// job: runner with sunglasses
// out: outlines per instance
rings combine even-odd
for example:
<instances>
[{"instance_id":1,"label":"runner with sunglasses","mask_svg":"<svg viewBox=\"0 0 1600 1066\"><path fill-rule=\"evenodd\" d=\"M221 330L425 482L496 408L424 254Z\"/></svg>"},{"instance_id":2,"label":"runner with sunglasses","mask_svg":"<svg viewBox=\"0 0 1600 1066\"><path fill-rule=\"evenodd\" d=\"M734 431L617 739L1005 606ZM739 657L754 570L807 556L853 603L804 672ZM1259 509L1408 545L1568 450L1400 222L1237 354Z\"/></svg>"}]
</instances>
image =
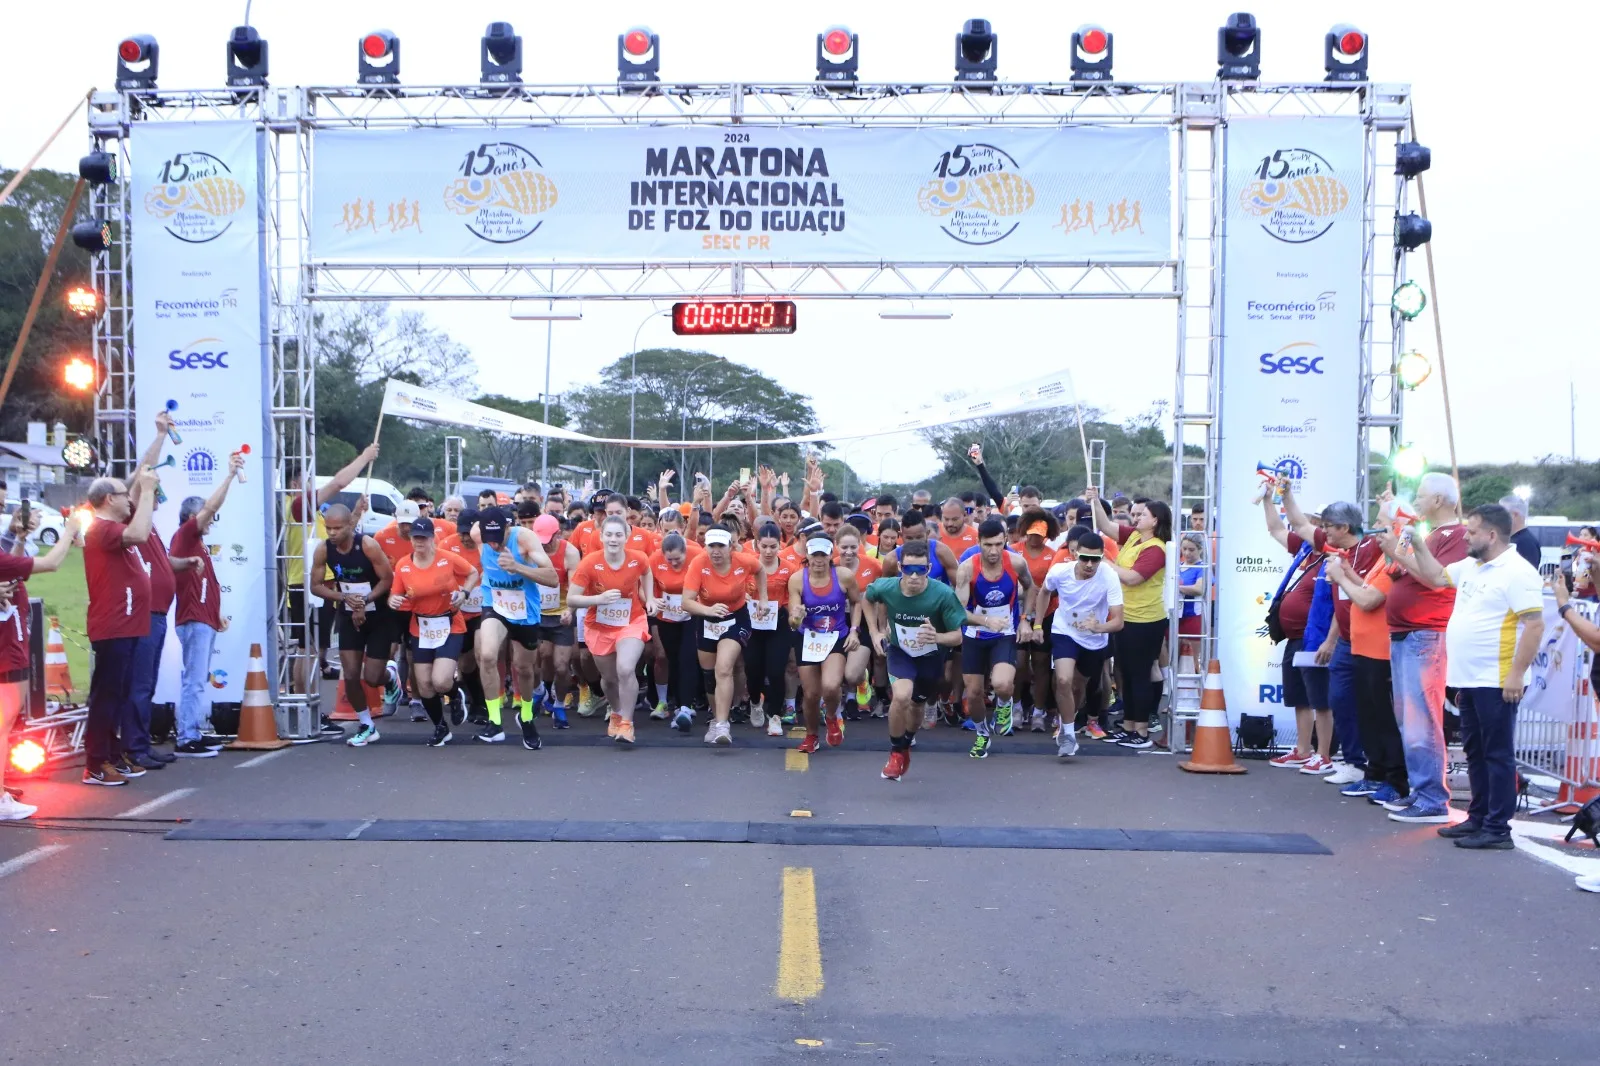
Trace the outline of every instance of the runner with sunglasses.
<instances>
[{"instance_id":1,"label":"runner with sunglasses","mask_svg":"<svg viewBox=\"0 0 1600 1066\"><path fill-rule=\"evenodd\" d=\"M818 530L806 539L807 566L787 579L788 624L799 633L799 678L802 696L801 705L807 735L798 749L808 754L818 750L818 728L825 719L828 746L838 746L844 740L839 708L846 658L857 644L855 626L860 621L860 597L853 573L833 566L834 542Z\"/></svg>"}]
</instances>

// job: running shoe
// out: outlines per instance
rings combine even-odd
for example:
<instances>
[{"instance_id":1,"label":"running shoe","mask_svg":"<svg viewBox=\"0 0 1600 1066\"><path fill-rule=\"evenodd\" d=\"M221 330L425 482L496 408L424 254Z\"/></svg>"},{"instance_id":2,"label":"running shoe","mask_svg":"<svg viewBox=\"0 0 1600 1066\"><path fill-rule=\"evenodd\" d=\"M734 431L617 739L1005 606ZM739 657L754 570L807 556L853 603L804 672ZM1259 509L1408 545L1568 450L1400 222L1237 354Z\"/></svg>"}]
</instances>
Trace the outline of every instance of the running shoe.
<instances>
[{"instance_id":1,"label":"running shoe","mask_svg":"<svg viewBox=\"0 0 1600 1066\"><path fill-rule=\"evenodd\" d=\"M1386 803L1400 800L1401 796L1393 786L1385 782L1373 793L1367 797L1369 802L1380 806Z\"/></svg>"},{"instance_id":2,"label":"running shoe","mask_svg":"<svg viewBox=\"0 0 1600 1066\"><path fill-rule=\"evenodd\" d=\"M750 709L749 722L752 727L760 729L765 727L767 717L764 708L764 702L753 704Z\"/></svg>"},{"instance_id":3,"label":"running shoe","mask_svg":"<svg viewBox=\"0 0 1600 1066\"><path fill-rule=\"evenodd\" d=\"M943 703L942 716L944 724L951 728L966 728L964 723L971 720L965 716L960 702Z\"/></svg>"},{"instance_id":4,"label":"running shoe","mask_svg":"<svg viewBox=\"0 0 1600 1066\"><path fill-rule=\"evenodd\" d=\"M211 758L217 756L217 752L198 739L181 743L175 746L174 751L175 755L182 758ZM341 729L340 736L344 735Z\"/></svg>"},{"instance_id":5,"label":"running shoe","mask_svg":"<svg viewBox=\"0 0 1600 1066\"><path fill-rule=\"evenodd\" d=\"M923 728L933 728L938 720L939 712L937 705L933 703L924 704L922 724Z\"/></svg>"},{"instance_id":6,"label":"running shoe","mask_svg":"<svg viewBox=\"0 0 1600 1066\"><path fill-rule=\"evenodd\" d=\"M1009 736L1013 734L1013 705L1009 703L1001 705L997 705L995 709L995 732L1002 736Z\"/></svg>"},{"instance_id":7,"label":"running shoe","mask_svg":"<svg viewBox=\"0 0 1600 1066\"><path fill-rule=\"evenodd\" d=\"M871 702L872 696L871 687L864 678L857 686L855 692L857 705L864 708Z\"/></svg>"},{"instance_id":8,"label":"running shoe","mask_svg":"<svg viewBox=\"0 0 1600 1066\"><path fill-rule=\"evenodd\" d=\"M797 714L795 710L792 706L787 706L781 717L781 722L785 728L794 726L798 720Z\"/></svg>"},{"instance_id":9,"label":"running shoe","mask_svg":"<svg viewBox=\"0 0 1600 1066\"><path fill-rule=\"evenodd\" d=\"M1298 769L1316 757L1314 753L1301 754L1292 750L1268 761L1270 766L1284 768L1293 768Z\"/></svg>"},{"instance_id":10,"label":"running shoe","mask_svg":"<svg viewBox=\"0 0 1600 1066\"><path fill-rule=\"evenodd\" d=\"M464 691L458 690L453 696L447 698L448 706L448 713L447 718L452 726L459 726L464 723L466 715L466 697Z\"/></svg>"},{"instance_id":11,"label":"running shoe","mask_svg":"<svg viewBox=\"0 0 1600 1066\"><path fill-rule=\"evenodd\" d=\"M1413 804L1416 797L1414 792L1405 796L1379 802L1379 806L1390 812L1397 812L1405 810Z\"/></svg>"},{"instance_id":12,"label":"running shoe","mask_svg":"<svg viewBox=\"0 0 1600 1066\"><path fill-rule=\"evenodd\" d=\"M593 717L599 713L602 700L599 694L591 689L584 689L586 694L581 697L577 709L577 714L581 717L588 718Z\"/></svg>"},{"instance_id":13,"label":"running shoe","mask_svg":"<svg viewBox=\"0 0 1600 1066\"><path fill-rule=\"evenodd\" d=\"M1320 775L1334 773L1336 768L1334 763L1317 755L1314 755L1298 769L1300 773L1310 775Z\"/></svg>"},{"instance_id":14,"label":"running shoe","mask_svg":"<svg viewBox=\"0 0 1600 1066\"><path fill-rule=\"evenodd\" d=\"M819 737L813 733L808 733L799 745L796 750L802 753L810 754L818 751L820 747Z\"/></svg>"},{"instance_id":15,"label":"running shoe","mask_svg":"<svg viewBox=\"0 0 1600 1066\"><path fill-rule=\"evenodd\" d=\"M841 745L843 741L843 729L841 720L837 717L829 717L826 726L826 741L829 747L836 747Z\"/></svg>"},{"instance_id":16,"label":"running shoe","mask_svg":"<svg viewBox=\"0 0 1600 1066\"><path fill-rule=\"evenodd\" d=\"M1085 733L1090 737L1097 740L1103 740L1108 735L1095 717L1091 716L1088 721L1085 728Z\"/></svg>"},{"instance_id":17,"label":"running shoe","mask_svg":"<svg viewBox=\"0 0 1600 1066\"><path fill-rule=\"evenodd\" d=\"M735 704L731 710L729 721L732 723L743 724L751 721L751 703L746 699Z\"/></svg>"},{"instance_id":18,"label":"running shoe","mask_svg":"<svg viewBox=\"0 0 1600 1066\"><path fill-rule=\"evenodd\" d=\"M1388 816L1389 820L1404 823L1444 823L1450 820L1449 808L1444 805L1414 802L1399 810L1391 812Z\"/></svg>"},{"instance_id":19,"label":"running shoe","mask_svg":"<svg viewBox=\"0 0 1600 1066\"><path fill-rule=\"evenodd\" d=\"M665 701L659 701L649 715L650 718L657 721L666 720L671 716Z\"/></svg>"},{"instance_id":20,"label":"running shoe","mask_svg":"<svg viewBox=\"0 0 1600 1066\"><path fill-rule=\"evenodd\" d=\"M505 735L503 725L495 724L491 722L483 727L476 739L482 742L491 743L502 743L505 739Z\"/></svg>"},{"instance_id":21,"label":"running shoe","mask_svg":"<svg viewBox=\"0 0 1600 1066\"><path fill-rule=\"evenodd\" d=\"M374 725L362 725L346 742L348 746L364 747L382 738Z\"/></svg>"},{"instance_id":22,"label":"running shoe","mask_svg":"<svg viewBox=\"0 0 1600 1066\"><path fill-rule=\"evenodd\" d=\"M983 734L978 734L968 752L970 758L981 759L988 757L991 738Z\"/></svg>"},{"instance_id":23,"label":"running shoe","mask_svg":"<svg viewBox=\"0 0 1600 1066\"><path fill-rule=\"evenodd\" d=\"M386 664L385 680L384 703L389 706L397 706L403 695L403 690L395 663L391 662Z\"/></svg>"},{"instance_id":24,"label":"running shoe","mask_svg":"<svg viewBox=\"0 0 1600 1066\"><path fill-rule=\"evenodd\" d=\"M1135 733L1123 740L1118 742L1118 746L1136 750L1142 750L1151 748L1155 742L1147 735L1140 735Z\"/></svg>"},{"instance_id":25,"label":"running shoe","mask_svg":"<svg viewBox=\"0 0 1600 1066\"><path fill-rule=\"evenodd\" d=\"M1036 733L1042 733L1046 731L1046 714L1042 709L1035 708L1030 717L1030 731Z\"/></svg>"},{"instance_id":26,"label":"running shoe","mask_svg":"<svg viewBox=\"0 0 1600 1066\"><path fill-rule=\"evenodd\" d=\"M410 700L411 716L411 722L417 723L429 720L427 715L420 700L414 697Z\"/></svg>"},{"instance_id":27,"label":"running shoe","mask_svg":"<svg viewBox=\"0 0 1600 1066\"><path fill-rule=\"evenodd\" d=\"M909 752L895 750L890 753L888 761L880 774L881 778L892 781L899 781L909 769Z\"/></svg>"},{"instance_id":28,"label":"running shoe","mask_svg":"<svg viewBox=\"0 0 1600 1066\"><path fill-rule=\"evenodd\" d=\"M112 763L104 761L97 770L86 765L81 782L86 785L104 786L111 787L127 785L127 778L118 771Z\"/></svg>"},{"instance_id":29,"label":"running shoe","mask_svg":"<svg viewBox=\"0 0 1600 1066\"><path fill-rule=\"evenodd\" d=\"M966 731L977 731L977 726L973 719L969 718L963 718L960 724L960 728Z\"/></svg>"},{"instance_id":30,"label":"running shoe","mask_svg":"<svg viewBox=\"0 0 1600 1066\"><path fill-rule=\"evenodd\" d=\"M25 804L13 799L9 793L0 790L0 821L20 821L28 818L37 813L38 807L31 805Z\"/></svg>"},{"instance_id":31,"label":"running shoe","mask_svg":"<svg viewBox=\"0 0 1600 1066\"><path fill-rule=\"evenodd\" d=\"M442 721L435 726L432 738L427 742L429 747L441 747L451 742L453 735L449 726Z\"/></svg>"},{"instance_id":32,"label":"running shoe","mask_svg":"<svg viewBox=\"0 0 1600 1066\"><path fill-rule=\"evenodd\" d=\"M1055 736L1058 757L1063 758L1075 755L1079 749L1079 742L1074 728L1070 726L1061 726L1057 731Z\"/></svg>"},{"instance_id":33,"label":"running shoe","mask_svg":"<svg viewBox=\"0 0 1600 1066\"><path fill-rule=\"evenodd\" d=\"M709 724L703 743L724 746L731 745L731 735L730 724L727 722L712 720Z\"/></svg>"},{"instance_id":34,"label":"running shoe","mask_svg":"<svg viewBox=\"0 0 1600 1066\"><path fill-rule=\"evenodd\" d=\"M680 707L676 713L671 723L671 728L686 733L691 732L693 725L693 711L686 707Z\"/></svg>"},{"instance_id":35,"label":"running shoe","mask_svg":"<svg viewBox=\"0 0 1600 1066\"><path fill-rule=\"evenodd\" d=\"M319 735L333 737L345 737L345 731L343 727L329 719L326 715L321 717L319 728Z\"/></svg>"},{"instance_id":36,"label":"running shoe","mask_svg":"<svg viewBox=\"0 0 1600 1066\"><path fill-rule=\"evenodd\" d=\"M784 737L785 731L781 718L777 716L771 716L766 718L766 734L770 737ZM683 727L686 731L689 727L687 724Z\"/></svg>"},{"instance_id":37,"label":"running shoe","mask_svg":"<svg viewBox=\"0 0 1600 1066\"><path fill-rule=\"evenodd\" d=\"M1105 731L1099 739L1103 742L1117 744L1135 734L1119 728L1113 730Z\"/></svg>"},{"instance_id":38,"label":"running shoe","mask_svg":"<svg viewBox=\"0 0 1600 1066\"><path fill-rule=\"evenodd\" d=\"M1367 797L1376 794L1382 786L1381 782L1359 779L1353 782L1349 783L1339 790L1341 795L1349 797Z\"/></svg>"},{"instance_id":39,"label":"running shoe","mask_svg":"<svg viewBox=\"0 0 1600 1066\"><path fill-rule=\"evenodd\" d=\"M618 745L633 745L635 741L634 723L630 721L620 721L612 738Z\"/></svg>"},{"instance_id":40,"label":"running shoe","mask_svg":"<svg viewBox=\"0 0 1600 1066\"><path fill-rule=\"evenodd\" d=\"M131 779L141 777L147 772L145 768L134 762L130 756L124 753L117 760L114 764L115 769L125 777Z\"/></svg>"},{"instance_id":41,"label":"running shoe","mask_svg":"<svg viewBox=\"0 0 1600 1066\"><path fill-rule=\"evenodd\" d=\"M522 741L523 745L527 750L536 751L542 749L542 739L539 735L535 720L521 721Z\"/></svg>"},{"instance_id":42,"label":"running shoe","mask_svg":"<svg viewBox=\"0 0 1600 1066\"><path fill-rule=\"evenodd\" d=\"M570 729L570 724L566 704L559 702L548 704L555 729Z\"/></svg>"},{"instance_id":43,"label":"running shoe","mask_svg":"<svg viewBox=\"0 0 1600 1066\"><path fill-rule=\"evenodd\" d=\"M607 732L607 737L613 739L617 736L619 727L622 722L620 714L613 712L608 715Z\"/></svg>"},{"instance_id":44,"label":"running shoe","mask_svg":"<svg viewBox=\"0 0 1600 1066\"><path fill-rule=\"evenodd\" d=\"M842 701L842 714L845 720L852 721L860 721L867 716L864 703L858 702L856 698L847 695Z\"/></svg>"}]
</instances>

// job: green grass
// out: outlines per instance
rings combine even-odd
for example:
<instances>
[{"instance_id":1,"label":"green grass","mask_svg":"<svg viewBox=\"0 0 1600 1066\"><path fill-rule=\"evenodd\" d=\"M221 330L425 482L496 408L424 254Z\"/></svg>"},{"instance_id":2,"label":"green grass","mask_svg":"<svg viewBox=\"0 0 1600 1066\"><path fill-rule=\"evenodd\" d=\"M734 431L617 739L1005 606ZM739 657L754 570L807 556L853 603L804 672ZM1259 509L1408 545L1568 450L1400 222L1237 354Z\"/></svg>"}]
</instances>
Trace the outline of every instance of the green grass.
<instances>
[{"instance_id":1,"label":"green grass","mask_svg":"<svg viewBox=\"0 0 1600 1066\"><path fill-rule=\"evenodd\" d=\"M88 598L82 550L74 548L68 555L59 571L30 578L27 583L30 596L43 599L46 621L52 615L59 616L70 671L75 688L75 699L87 699L90 660L89 643L85 630Z\"/></svg>"}]
</instances>

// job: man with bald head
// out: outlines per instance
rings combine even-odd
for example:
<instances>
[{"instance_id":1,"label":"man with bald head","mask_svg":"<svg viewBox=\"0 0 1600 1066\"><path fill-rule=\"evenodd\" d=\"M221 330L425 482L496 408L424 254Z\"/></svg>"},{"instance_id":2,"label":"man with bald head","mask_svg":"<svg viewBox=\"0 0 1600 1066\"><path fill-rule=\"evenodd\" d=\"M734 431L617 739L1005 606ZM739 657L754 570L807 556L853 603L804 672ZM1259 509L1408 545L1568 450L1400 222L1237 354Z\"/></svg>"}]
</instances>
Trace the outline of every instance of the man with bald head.
<instances>
[{"instance_id":1,"label":"man with bald head","mask_svg":"<svg viewBox=\"0 0 1600 1066\"><path fill-rule=\"evenodd\" d=\"M357 531L355 518L344 504L332 503L323 508L322 519L329 536L315 548L312 561L312 593L338 605L337 621L344 692L360 721L358 731L346 741L353 746L364 746L380 738L371 716L364 685L382 685L395 631L392 612L386 604L394 572L389 559L375 539Z\"/></svg>"}]
</instances>

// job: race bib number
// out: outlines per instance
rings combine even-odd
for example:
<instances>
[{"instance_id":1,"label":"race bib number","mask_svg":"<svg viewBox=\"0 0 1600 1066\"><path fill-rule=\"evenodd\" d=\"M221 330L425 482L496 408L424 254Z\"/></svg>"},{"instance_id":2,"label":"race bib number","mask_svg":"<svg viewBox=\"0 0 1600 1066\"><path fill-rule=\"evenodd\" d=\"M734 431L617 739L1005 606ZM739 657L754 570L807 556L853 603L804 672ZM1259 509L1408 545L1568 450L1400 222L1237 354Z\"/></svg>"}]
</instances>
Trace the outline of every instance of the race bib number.
<instances>
[{"instance_id":1,"label":"race bib number","mask_svg":"<svg viewBox=\"0 0 1600 1066\"><path fill-rule=\"evenodd\" d=\"M971 609L971 613L984 618L999 618L1004 624L1003 629L993 630L983 626L967 626L967 635L978 637L996 637L1013 634L1015 629L1012 617L1012 607L1008 604L994 606L980 606Z\"/></svg>"},{"instance_id":2,"label":"race bib number","mask_svg":"<svg viewBox=\"0 0 1600 1066\"><path fill-rule=\"evenodd\" d=\"M450 634L450 616L427 617L417 616L416 620L418 627L418 641L420 649L431 650L442 647Z\"/></svg>"},{"instance_id":3,"label":"race bib number","mask_svg":"<svg viewBox=\"0 0 1600 1066\"><path fill-rule=\"evenodd\" d=\"M632 598L624 598L611 603L603 603L595 606L596 620L598 624L616 627L622 627L627 625L631 618Z\"/></svg>"},{"instance_id":4,"label":"race bib number","mask_svg":"<svg viewBox=\"0 0 1600 1066\"><path fill-rule=\"evenodd\" d=\"M808 663L821 663L833 649L837 640L837 634L832 632L815 632L806 629L802 632L801 661Z\"/></svg>"},{"instance_id":5,"label":"race bib number","mask_svg":"<svg viewBox=\"0 0 1600 1066\"><path fill-rule=\"evenodd\" d=\"M527 608L525 590L492 588L492 606L495 613L508 620L515 622L526 618Z\"/></svg>"},{"instance_id":6,"label":"race bib number","mask_svg":"<svg viewBox=\"0 0 1600 1066\"><path fill-rule=\"evenodd\" d=\"M906 654L913 657L920 657L931 653L937 648L937 644L930 640L924 643L920 625L916 628L895 623L898 647Z\"/></svg>"},{"instance_id":7,"label":"race bib number","mask_svg":"<svg viewBox=\"0 0 1600 1066\"><path fill-rule=\"evenodd\" d=\"M751 624L753 629L768 631L776 631L778 622L778 611L777 602L769 600L765 605L755 602L750 605Z\"/></svg>"},{"instance_id":8,"label":"race bib number","mask_svg":"<svg viewBox=\"0 0 1600 1066\"><path fill-rule=\"evenodd\" d=\"M665 621L680 622L687 621L690 616L682 607L682 595L668 593L663 596L665 605L660 617Z\"/></svg>"},{"instance_id":9,"label":"race bib number","mask_svg":"<svg viewBox=\"0 0 1600 1066\"><path fill-rule=\"evenodd\" d=\"M370 596L372 589L371 583L365 582L350 582L340 581L339 586L340 591L344 596L355 595L365 597ZM351 610L349 603L343 605L345 610Z\"/></svg>"},{"instance_id":10,"label":"race bib number","mask_svg":"<svg viewBox=\"0 0 1600 1066\"><path fill-rule=\"evenodd\" d=\"M462 609L470 613L481 612L483 604L482 591L482 585L473 588L467 595L463 602Z\"/></svg>"},{"instance_id":11,"label":"race bib number","mask_svg":"<svg viewBox=\"0 0 1600 1066\"><path fill-rule=\"evenodd\" d=\"M560 587L539 585L541 613L546 614L555 614L560 613L561 607Z\"/></svg>"},{"instance_id":12,"label":"race bib number","mask_svg":"<svg viewBox=\"0 0 1600 1066\"><path fill-rule=\"evenodd\" d=\"M713 640L718 640L730 630L734 623L735 619L731 617L716 621L707 619L703 625L703 634L706 639Z\"/></svg>"}]
</instances>

